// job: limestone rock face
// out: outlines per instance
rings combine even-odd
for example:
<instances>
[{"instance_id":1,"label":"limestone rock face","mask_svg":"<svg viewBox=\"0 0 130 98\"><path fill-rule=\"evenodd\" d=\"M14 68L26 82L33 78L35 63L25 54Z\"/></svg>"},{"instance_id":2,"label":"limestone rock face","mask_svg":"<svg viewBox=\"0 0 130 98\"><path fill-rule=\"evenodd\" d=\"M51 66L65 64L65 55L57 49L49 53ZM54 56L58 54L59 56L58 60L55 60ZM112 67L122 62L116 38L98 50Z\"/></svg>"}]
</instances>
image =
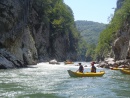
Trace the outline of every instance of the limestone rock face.
<instances>
[{"instance_id":1,"label":"limestone rock face","mask_svg":"<svg viewBox=\"0 0 130 98\"><path fill-rule=\"evenodd\" d=\"M112 48L114 55L115 60L119 60L130 59L130 24L128 23L130 23L129 19L130 17L128 17L127 20L124 21L123 25L120 29L116 34L116 38L113 44ZM118 0L117 5L117 9L120 9L122 5L124 0Z\"/></svg>"},{"instance_id":2,"label":"limestone rock face","mask_svg":"<svg viewBox=\"0 0 130 98\"><path fill-rule=\"evenodd\" d=\"M120 35L121 36L117 38L114 42L113 49L116 61L117 60L126 59L128 53L129 47L129 37L127 36L129 36L128 32L121 32L124 34Z\"/></svg>"},{"instance_id":3,"label":"limestone rock face","mask_svg":"<svg viewBox=\"0 0 130 98\"><path fill-rule=\"evenodd\" d=\"M36 49L34 40L30 31L30 29L28 26L28 8L27 4L29 3L29 0L23 1L25 0L1 0L0 3L0 30L1 28L0 35L0 49L1 53L0 54L1 56L0 60L1 60L0 64L0 68L11 68L22 67L26 67L27 65L36 64L37 58L37 49Z\"/></svg>"},{"instance_id":4,"label":"limestone rock face","mask_svg":"<svg viewBox=\"0 0 130 98\"><path fill-rule=\"evenodd\" d=\"M24 65L23 61L21 61L11 54L9 53L11 52L6 51L8 50L2 49L0 51L0 69L14 68L18 67L16 68L25 67L27 66L25 65Z\"/></svg>"},{"instance_id":5,"label":"limestone rock face","mask_svg":"<svg viewBox=\"0 0 130 98\"><path fill-rule=\"evenodd\" d=\"M57 32L60 34L53 36L51 32L57 33L56 31L53 31L48 20L45 18L48 16L42 15L45 16L41 18L41 14L40 12L41 10L38 6L37 8L37 4L36 0L1 0L0 3L0 68L6 68L4 69L11 68L16 68L25 67L29 65L37 64L37 62L42 61L50 61L50 59L55 59L59 61L63 61L67 59L69 59L76 60L77 56L76 50L74 42L77 42L73 40L73 37L69 31L69 33L65 35L60 35L61 32ZM40 20L42 19L43 21Z\"/></svg>"},{"instance_id":6,"label":"limestone rock face","mask_svg":"<svg viewBox=\"0 0 130 98\"><path fill-rule=\"evenodd\" d=\"M120 9L122 6L124 0L117 0L117 9Z\"/></svg>"},{"instance_id":7,"label":"limestone rock face","mask_svg":"<svg viewBox=\"0 0 130 98\"><path fill-rule=\"evenodd\" d=\"M38 59L40 62L45 61L49 61L53 59L56 59L58 61L65 61L67 59L76 60L77 58L76 48L74 47L76 47L75 43L77 43L74 39L73 41L73 36L70 31L66 34L61 34L64 32L62 31L54 30L51 25L50 21L48 19L47 20L45 14L43 17L40 13L39 15L40 10L37 6L37 4L38 3L34 2L32 4L33 7L31 9L31 15L32 15L30 19L29 20L31 24L30 25L31 28L33 28L32 31L32 35L34 39L36 48L37 49ZM42 16L44 21L41 21L41 18Z\"/></svg>"}]
</instances>

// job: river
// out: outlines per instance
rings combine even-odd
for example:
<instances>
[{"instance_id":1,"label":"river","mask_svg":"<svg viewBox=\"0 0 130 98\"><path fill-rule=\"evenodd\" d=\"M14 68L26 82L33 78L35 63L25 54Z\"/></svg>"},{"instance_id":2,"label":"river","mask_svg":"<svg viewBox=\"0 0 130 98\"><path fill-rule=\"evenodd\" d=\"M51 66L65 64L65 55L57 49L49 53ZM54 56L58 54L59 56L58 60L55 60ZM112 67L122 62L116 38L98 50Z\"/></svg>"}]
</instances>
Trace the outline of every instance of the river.
<instances>
[{"instance_id":1,"label":"river","mask_svg":"<svg viewBox=\"0 0 130 98\"><path fill-rule=\"evenodd\" d=\"M62 61L60 65L53 65L46 63L40 63L36 65L32 65L30 68L12 69L4 70L0 70L0 98L130 98L130 75L125 75L120 72L121 71L106 69L98 68L97 71L104 70L106 74L102 77L92 77L74 78L70 77L67 72L68 69L75 71L78 69L78 66L73 66L77 64L76 61L74 64L70 65L65 65ZM85 66L85 71L90 71L90 67L86 67ZM89 66L89 63L82 62L83 65L87 65Z\"/></svg>"}]
</instances>

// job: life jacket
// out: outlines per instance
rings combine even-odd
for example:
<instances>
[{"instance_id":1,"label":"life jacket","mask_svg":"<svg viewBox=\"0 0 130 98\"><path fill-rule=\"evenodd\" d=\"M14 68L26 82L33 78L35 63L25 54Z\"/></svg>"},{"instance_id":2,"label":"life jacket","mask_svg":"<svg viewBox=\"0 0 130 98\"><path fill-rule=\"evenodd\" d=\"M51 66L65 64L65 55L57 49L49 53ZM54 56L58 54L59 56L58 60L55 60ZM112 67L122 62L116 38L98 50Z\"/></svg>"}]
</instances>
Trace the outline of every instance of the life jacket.
<instances>
[{"instance_id":1,"label":"life jacket","mask_svg":"<svg viewBox=\"0 0 130 98\"><path fill-rule=\"evenodd\" d=\"M96 72L96 67L94 66L91 67L91 72Z\"/></svg>"},{"instance_id":2,"label":"life jacket","mask_svg":"<svg viewBox=\"0 0 130 98\"><path fill-rule=\"evenodd\" d=\"M80 65L79 70L79 72L83 72L84 69L82 65Z\"/></svg>"}]
</instances>

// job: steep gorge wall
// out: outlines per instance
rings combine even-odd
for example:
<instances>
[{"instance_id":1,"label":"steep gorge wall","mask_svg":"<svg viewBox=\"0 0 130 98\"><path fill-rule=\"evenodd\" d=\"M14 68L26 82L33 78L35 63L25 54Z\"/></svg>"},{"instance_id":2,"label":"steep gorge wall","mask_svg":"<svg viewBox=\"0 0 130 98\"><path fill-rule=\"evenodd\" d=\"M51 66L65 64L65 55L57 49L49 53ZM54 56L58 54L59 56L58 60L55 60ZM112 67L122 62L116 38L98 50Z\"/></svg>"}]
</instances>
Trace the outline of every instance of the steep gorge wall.
<instances>
[{"instance_id":1,"label":"steep gorge wall","mask_svg":"<svg viewBox=\"0 0 130 98\"><path fill-rule=\"evenodd\" d=\"M0 63L0 67L3 68L10 68L21 67L25 67L29 64L36 64L37 56L37 51L35 47L35 42L32 36L30 31L31 31L28 25L29 9L28 4L29 6L29 0L1 0L0 3L0 39L0 58L1 56Z\"/></svg>"},{"instance_id":2,"label":"steep gorge wall","mask_svg":"<svg viewBox=\"0 0 130 98\"><path fill-rule=\"evenodd\" d=\"M54 29L51 22L50 21L52 20L47 18L53 18L48 16L47 17L46 13L41 14L41 9L38 8L38 3L36 2L32 2L31 14L32 16L30 18L30 27L34 29L32 29L32 34L35 41L35 43L37 50L38 55L38 59L40 62L43 61L48 61L52 59L55 59L59 61L65 61L67 59L76 60L77 58L77 52L76 50L78 41L74 38L74 35L73 35L71 30L67 28L62 28L63 30L56 28ZM44 19L42 20L41 21L41 16ZM57 14L59 14L58 11Z\"/></svg>"},{"instance_id":3,"label":"steep gorge wall","mask_svg":"<svg viewBox=\"0 0 130 98\"><path fill-rule=\"evenodd\" d=\"M58 34L53 37L52 36L51 32L54 32L51 27L49 21L45 20L46 22L41 21L41 16L37 9L33 0L1 0L0 3L0 68L8 68L25 67L29 65L35 64L40 61L49 61L50 59L54 59L54 58L60 61L62 61L68 59L76 60L77 53L76 52L76 44L75 46L76 41L74 39L73 41L73 36L71 36L71 32L69 32L66 35ZM73 44L72 46L70 45Z\"/></svg>"},{"instance_id":4,"label":"steep gorge wall","mask_svg":"<svg viewBox=\"0 0 130 98\"><path fill-rule=\"evenodd\" d=\"M127 17L126 20L123 21L123 25L122 26L118 31L117 33L116 31L116 38L113 43L113 46L112 47L115 59L116 60L123 60L130 59L130 17ZM124 1L125 0L118 0L117 5L117 9L116 10L120 9L121 8Z\"/></svg>"}]
</instances>

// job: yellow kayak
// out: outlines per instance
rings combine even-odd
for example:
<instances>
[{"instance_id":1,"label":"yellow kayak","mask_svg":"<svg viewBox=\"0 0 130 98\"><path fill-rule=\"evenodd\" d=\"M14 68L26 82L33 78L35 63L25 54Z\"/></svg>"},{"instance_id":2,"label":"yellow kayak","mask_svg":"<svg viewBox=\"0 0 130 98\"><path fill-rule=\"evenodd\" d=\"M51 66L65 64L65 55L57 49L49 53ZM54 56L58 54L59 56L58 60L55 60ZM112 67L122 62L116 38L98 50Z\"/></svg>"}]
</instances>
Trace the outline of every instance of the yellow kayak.
<instances>
[{"instance_id":1,"label":"yellow kayak","mask_svg":"<svg viewBox=\"0 0 130 98\"><path fill-rule=\"evenodd\" d=\"M99 77L104 75L106 73L104 71L96 72L97 73L89 72L84 73L78 72L74 72L70 70L68 70L69 75L72 77Z\"/></svg>"},{"instance_id":2,"label":"yellow kayak","mask_svg":"<svg viewBox=\"0 0 130 98\"><path fill-rule=\"evenodd\" d=\"M127 69L121 69L120 71L125 74L129 74L130 76L130 68L129 70Z\"/></svg>"}]
</instances>

